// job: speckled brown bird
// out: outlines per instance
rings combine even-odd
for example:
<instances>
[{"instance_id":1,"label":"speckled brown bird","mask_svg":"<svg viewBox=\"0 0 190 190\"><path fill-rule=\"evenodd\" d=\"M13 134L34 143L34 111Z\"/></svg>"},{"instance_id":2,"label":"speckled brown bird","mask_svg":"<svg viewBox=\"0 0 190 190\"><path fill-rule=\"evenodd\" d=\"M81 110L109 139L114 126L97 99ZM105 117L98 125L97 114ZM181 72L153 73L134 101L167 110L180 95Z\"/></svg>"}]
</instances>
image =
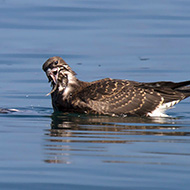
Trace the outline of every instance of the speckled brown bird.
<instances>
[{"instance_id":1,"label":"speckled brown bird","mask_svg":"<svg viewBox=\"0 0 190 190\"><path fill-rule=\"evenodd\" d=\"M107 78L91 82L84 82L77 79L76 74L64 60L60 57L51 57L43 64L43 68L52 86L52 91L47 95L51 94L54 111L69 112L76 113L99 114L115 116L115 115L130 116L157 116L162 117L166 116L165 111L184 99L190 96L190 81L186 81L177 83L161 81L162 82L144 83L127 80L123 80Z\"/></svg>"}]
</instances>

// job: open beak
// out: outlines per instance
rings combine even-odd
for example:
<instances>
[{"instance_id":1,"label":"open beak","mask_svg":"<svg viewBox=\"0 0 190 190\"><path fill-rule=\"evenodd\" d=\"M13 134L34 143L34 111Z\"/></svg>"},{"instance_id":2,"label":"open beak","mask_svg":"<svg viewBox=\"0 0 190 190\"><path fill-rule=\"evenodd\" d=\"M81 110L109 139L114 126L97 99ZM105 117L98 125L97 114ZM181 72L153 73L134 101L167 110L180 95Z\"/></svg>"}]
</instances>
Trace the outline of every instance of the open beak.
<instances>
[{"instance_id":1,"label":"open beak","mask_svg":"<svg viewBox=\"0 0 190 190\"><path fill-rule=\"evenodd\" d=\"M46 74L49 80L50 83L51 81L51 84L53 87L51 92L46 95L47 96L51 94L57 89L58 85L57 81L59 72L59 68L55 68L51 69L49 68L46 72Z\"/></svg>"},{"instance_id":2,"label":"open beak","mask_svg":"<svg viewBox=\"0 0 190 190\"><path fill-rule=\"evenodd\" d=\"M46 72L46 74L49 80L49 82L51 82L55 84L57 83L58 74L59 68L55 68L51 69L49 68Z\"/></svg>"}]
</instances>

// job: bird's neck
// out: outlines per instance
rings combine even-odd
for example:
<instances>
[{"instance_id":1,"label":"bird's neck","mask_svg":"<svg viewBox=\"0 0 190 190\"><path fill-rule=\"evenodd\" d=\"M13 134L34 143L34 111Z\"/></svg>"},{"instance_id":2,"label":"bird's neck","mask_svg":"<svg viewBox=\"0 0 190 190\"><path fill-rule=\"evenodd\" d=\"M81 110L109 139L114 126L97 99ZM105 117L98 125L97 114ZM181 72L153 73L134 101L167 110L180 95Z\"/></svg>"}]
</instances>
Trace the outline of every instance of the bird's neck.
<instances>
[{"instance_id":1,"label":"bird's neck","mask_svg":"<svg viewBox=\"0 0 190 190\"><path fill-rule=\"evenodd\" d=\"M65 99L65 100L70 98L71 97L75 94L77 93L87 86L88 86L88 82L81 81L77 79L73 74L72 76L68 76L68 81L67 86L63 89L65 90L61 89L61 85L59 88L59 91L63 90L62 96L63 94L63 99Z\"/></svg>"}]
</instances>

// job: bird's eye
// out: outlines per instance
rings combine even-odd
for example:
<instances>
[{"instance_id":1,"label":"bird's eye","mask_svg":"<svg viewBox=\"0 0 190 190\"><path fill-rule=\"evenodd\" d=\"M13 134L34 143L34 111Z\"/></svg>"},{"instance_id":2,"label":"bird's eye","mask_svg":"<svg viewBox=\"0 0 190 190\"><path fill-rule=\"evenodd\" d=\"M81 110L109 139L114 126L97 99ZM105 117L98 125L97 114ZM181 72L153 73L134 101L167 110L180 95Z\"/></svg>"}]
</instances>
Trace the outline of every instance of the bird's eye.
<instances>
[{"instance_id":1,"label":"bird's eye","mask_svg":"<svg viewBox=\"0 0 190 190\"><path fill-rule=\"evenodd\" d=\"M55 65L59 64L58 63L58 61L55 61Z\"/></svg>"}]
</instances>

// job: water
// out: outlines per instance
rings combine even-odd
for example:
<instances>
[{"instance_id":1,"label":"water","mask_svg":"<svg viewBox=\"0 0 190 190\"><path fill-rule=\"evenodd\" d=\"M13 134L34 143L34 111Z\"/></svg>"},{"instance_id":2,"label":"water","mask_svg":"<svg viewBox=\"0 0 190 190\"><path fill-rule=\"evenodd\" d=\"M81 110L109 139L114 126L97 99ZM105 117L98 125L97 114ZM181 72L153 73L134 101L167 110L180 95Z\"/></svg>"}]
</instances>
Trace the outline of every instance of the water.
<instances>
[{"instance_id":1,"label":"water","mask_svg":"<svg viewBox=\"0 0 190 190\"><path fill-rule=\"evenodd\" d=\"M42 64L50 57L55 55L63 57L77 73L78 79L90 81L106 77L145 81L152 81L165 80L180 81L189 79L190 69L189 63L190 57L189 45L190 41L190 2L186 0L179 1L173 0L167 0L154 2L147 0L142 1L110 0L95 0L87 1L83 0L47 1L21 0L15 1L1 0L0 13L0 100L0 107L19 109L19 113L0 114L0 189L123 189L137 190L142 189L189 189L190 165L190 153L189 149L190 141L190 113L189 108L190 104L188 99L184 101L168 112L171 118L160 119L140 118L121 118L101 116L71 115L61 114L57 115L53 114L50 97L45 96L50 90L46 77L41 68Z\"/></svg>"}]
</instances>

